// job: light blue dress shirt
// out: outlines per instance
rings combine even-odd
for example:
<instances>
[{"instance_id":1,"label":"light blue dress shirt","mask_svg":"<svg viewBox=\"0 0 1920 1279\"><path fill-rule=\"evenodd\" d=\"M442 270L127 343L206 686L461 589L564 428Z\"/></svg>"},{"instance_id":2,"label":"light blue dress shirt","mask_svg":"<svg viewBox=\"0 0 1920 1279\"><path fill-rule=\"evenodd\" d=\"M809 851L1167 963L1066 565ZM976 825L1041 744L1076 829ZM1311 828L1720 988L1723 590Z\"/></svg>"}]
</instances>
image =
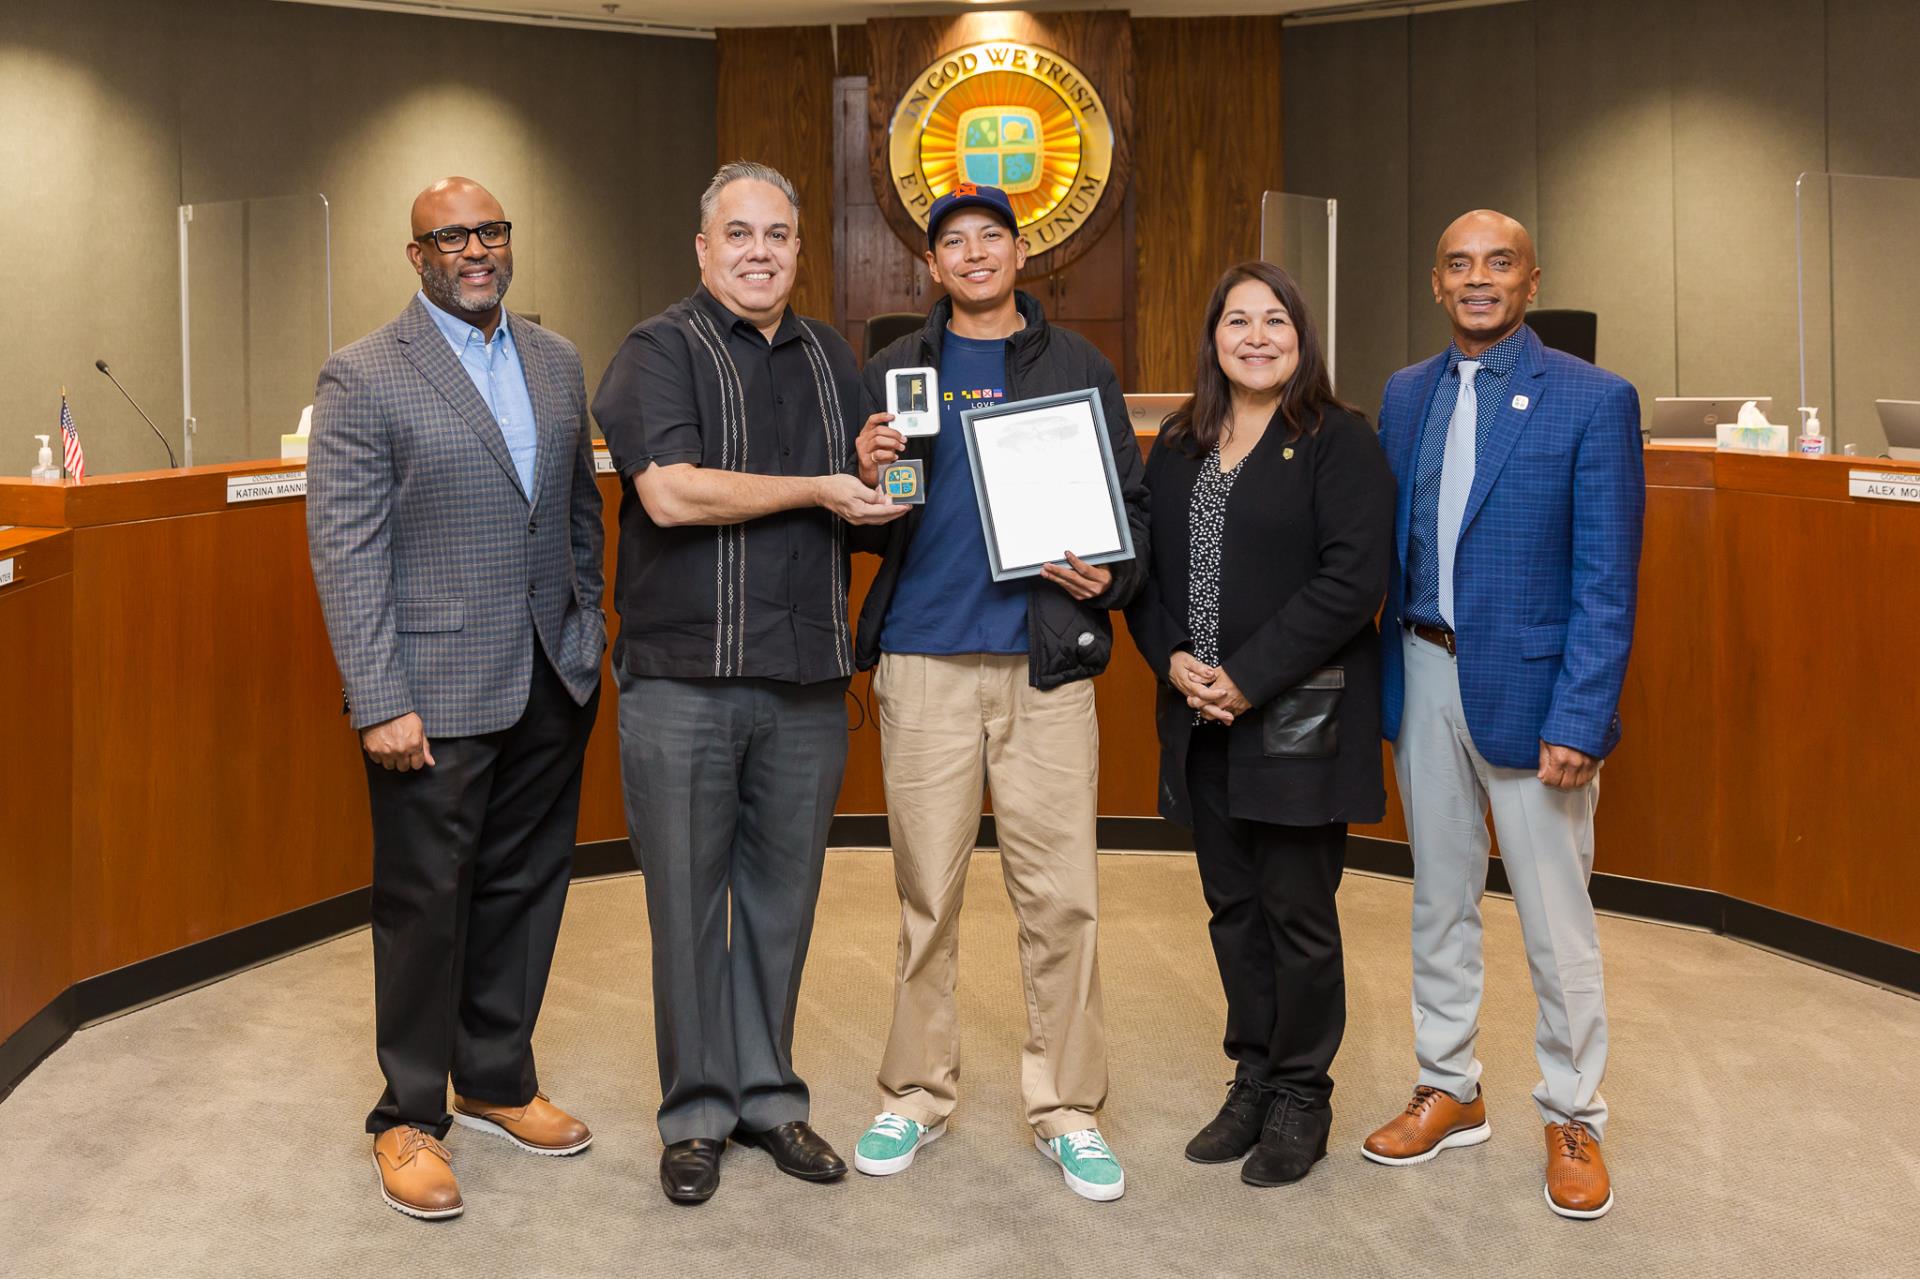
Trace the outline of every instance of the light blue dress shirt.
<instances>
[{"instance_id":1,"label":"light blue dress shirt","mask_svg":"<svg viewBox=\"0 0 1920 1279\"><path fill-rule=\"evenodd\" d=\"M490 343L476 327L435 305L420 291L419 299L448 343L495 420L510 451L524 493L532 502L537 451L537 428L524 368L504 313Z\"/></svg>"}]
</instances>

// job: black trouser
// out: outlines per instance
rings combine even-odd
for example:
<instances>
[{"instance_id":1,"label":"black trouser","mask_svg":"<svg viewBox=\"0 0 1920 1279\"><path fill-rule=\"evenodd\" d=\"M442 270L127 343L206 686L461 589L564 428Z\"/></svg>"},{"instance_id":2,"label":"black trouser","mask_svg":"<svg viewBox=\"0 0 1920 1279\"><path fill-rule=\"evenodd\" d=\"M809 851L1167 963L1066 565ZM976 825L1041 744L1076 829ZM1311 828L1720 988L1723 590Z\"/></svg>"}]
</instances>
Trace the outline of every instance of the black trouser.
<instances>
[{"instance_id":1,"label":"black trouser","mask_svg":"<svg viewBox=\"0 0 1920 1279\"><path fill-rule=\"evenodd\" d=\"M366 1122L371 1134L403 1123L443 1137L452 1122L445 1101L449 1073L457 1094L512 1107L531 1101L538 1086L530 1041L547 983L569 882L576 833L584 749L597 712L598 692L579 707L536 644L528 703L518 722L499 733L429 740L433 767L398 773L367 759L374 841L372 899L377 1055L388 1086Z\"/></svg>"},{"instance_id":2,"label":"black trouser","mask_svg":"<svg viewBox=\"0 0 1920 1279\"><path fill-rule=\"evenodd\" d=\"M1304 1101L1324 1103L1333 1089L1329 1071L1343 1036L1346 1016L1343 959L1335 894L1343 872L1347 824L1297 827L1229 817L1226 729L1196 725L1189 744L1188 773L1199 874L1211 915L1209 930L1228 1006L1224 1051L1237 1064L1236 1077L1283 1090Z\"/></svg>"}]
</instances>

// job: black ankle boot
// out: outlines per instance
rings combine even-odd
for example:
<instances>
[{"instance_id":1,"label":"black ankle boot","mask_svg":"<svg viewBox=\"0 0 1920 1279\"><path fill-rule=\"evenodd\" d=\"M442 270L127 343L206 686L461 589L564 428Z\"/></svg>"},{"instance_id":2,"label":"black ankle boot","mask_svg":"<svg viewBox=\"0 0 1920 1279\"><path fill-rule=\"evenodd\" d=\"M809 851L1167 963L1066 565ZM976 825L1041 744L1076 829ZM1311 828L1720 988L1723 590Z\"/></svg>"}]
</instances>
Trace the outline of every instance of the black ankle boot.
<instances>
[{"instance_id":1,"label":"black ankle boot","mask_svg":"<svg viewBox=\"0 0 1920 1279\"><path fill-rule=\"evenodd\" d=\"M1235 1080L1230 1086L1226 1100L1216 1117L1191 1139L1186 1148L1186 1159L1197 1163L1209 1164L1230 1162L1242 1158L1259 1140L1275 1095L1272 1090L1251 1080Z\"/></svg>"},{"instance_id":2,"label":"black ankle boot","mask_svg":"<svg viewBox=\"0 0 1920 1279\"><path fill-rule=\"evenodd\" d=\"M1330 1108L1326 1102L1308 1103L1282 1091L1272 1104L1258 1142L1242 1168L1242 1181L1249 1185L1267 1187L1289 1184L1303 1179L1317 1161L1326 1155L1331 1122Z\"/></svg>"}]
</instances>

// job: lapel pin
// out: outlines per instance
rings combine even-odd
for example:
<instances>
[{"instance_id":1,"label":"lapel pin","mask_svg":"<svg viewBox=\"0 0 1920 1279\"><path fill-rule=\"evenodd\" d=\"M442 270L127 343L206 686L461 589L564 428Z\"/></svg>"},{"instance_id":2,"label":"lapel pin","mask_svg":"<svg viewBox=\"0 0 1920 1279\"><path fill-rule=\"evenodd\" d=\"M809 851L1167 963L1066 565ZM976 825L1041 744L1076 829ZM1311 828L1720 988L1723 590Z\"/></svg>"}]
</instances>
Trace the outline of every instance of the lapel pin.
<instances>
[{"instance_id":1,"label":"lapel pin","mask_svg":"<svg viewBox=\"0 0 1920 1279\"><path fill-rule=\"evenodd\" d=\"M1530 403L1529 397L1523 394L1519 394L1514 396L1511 402L1512 406L1515 410L1524 411L1529 407Z\"/></svg>"},{"instance_id":2,"label":"lapel pin","mask_svg":"<svg viewBox=\"0 0 1920 1279\"><path fill-rule=\"evenodd\" d=\"M1291 460L1294 455L1294 448L1288 447L1283 450L1283 460Z\"/></svg>"}]
</instances>

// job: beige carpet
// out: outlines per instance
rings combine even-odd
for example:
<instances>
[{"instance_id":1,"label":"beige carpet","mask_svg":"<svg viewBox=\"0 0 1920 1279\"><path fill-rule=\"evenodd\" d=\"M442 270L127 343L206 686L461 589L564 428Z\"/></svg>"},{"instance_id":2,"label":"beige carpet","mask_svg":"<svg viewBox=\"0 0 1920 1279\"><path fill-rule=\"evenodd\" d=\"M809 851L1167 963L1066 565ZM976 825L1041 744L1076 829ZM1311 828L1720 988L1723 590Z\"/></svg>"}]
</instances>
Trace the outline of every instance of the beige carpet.
<instances>
[{"instance_id":1,"label":"beige carpet","mask_svg":"<svg viewBox=\"0 0 1920 1279\"><path fill-rule=\"evenodd\" d=\"M718 1198L700 1209L671 1207L660 1195L644 902L637 878L576 886L538 1044L546 1089L593 1124L598 1141L578 1159L542 1160L458 1127L451 1138L468 1212L451 1224L416 1224L379 1203L360 1122L380 1087L372 1053L370 947L364 931L78 1034L0 1106L0 1274L11 1276L750 1276L1183 1275L1847 1276L1919 1274L1920 1162L1912 1119L1920 1002L1713 936L1620 919L1603 920L1614 1050L1607 1084L1617 1208L1596 1224L1552 1218L1541 1199L1542 1133L1530 1101L1532 1004L1512 905L1488 899L1489 991L1481 1046L1494 1140L1416 1169L1383 1169L1360 1159L1359 1141L1400 1106L1410 1086L1406 883L1350 875L1342 891L1351 1011L1347 1043L1336 1065L1334 1151L1303 1184L1264 1192L1243 1187L1233 1166L1202 1168L1180 1158L1185 1139L1211 1114L1229 1072L1217 1048L1223 1012L1190 858L1116 855L1103 860L1103 960L1112 1054L1112 1094L1103 1125L1129 1173L1125 1199L1105 1206L1077 1200L1028 1141L1019 1118L1016 1066L1023 1023L1011 916L993 856L973 865L963 932L964 1101L949 1134L901 1177L816 1187L780 1175L759 1151L730 1149ZM871 1079L887 1024L896 916L887 856L845 851L831 856L801 1011L797 1060L815 1089L814 1123L847 1154L876 1107Z\"/></svg>"}]
</instances>

